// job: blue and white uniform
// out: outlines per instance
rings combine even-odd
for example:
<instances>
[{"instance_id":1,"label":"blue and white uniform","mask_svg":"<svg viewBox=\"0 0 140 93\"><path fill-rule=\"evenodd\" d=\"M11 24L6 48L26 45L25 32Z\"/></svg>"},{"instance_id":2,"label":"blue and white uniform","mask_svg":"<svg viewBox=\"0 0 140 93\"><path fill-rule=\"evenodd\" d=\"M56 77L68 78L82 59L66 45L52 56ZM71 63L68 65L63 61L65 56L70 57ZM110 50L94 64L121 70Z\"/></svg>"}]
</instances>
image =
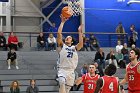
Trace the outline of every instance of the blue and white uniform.
<instances>
[{"instance_id":1,"label":"blue and white uniform","mask_svg":"<svg viewBox=\"0 0 140 93\"><path fill-rule=\"evenodd\" d=\"M65 44L63 44L63 46L60 52L59 52L58 67L58 77L62 77L65 78L65 82L64 83L69 86L73 86L75 78L74 70L76 69L78 62L78 56L77 51L75 47L76 46L68 46Z\"/></svg>"}]
</instances>

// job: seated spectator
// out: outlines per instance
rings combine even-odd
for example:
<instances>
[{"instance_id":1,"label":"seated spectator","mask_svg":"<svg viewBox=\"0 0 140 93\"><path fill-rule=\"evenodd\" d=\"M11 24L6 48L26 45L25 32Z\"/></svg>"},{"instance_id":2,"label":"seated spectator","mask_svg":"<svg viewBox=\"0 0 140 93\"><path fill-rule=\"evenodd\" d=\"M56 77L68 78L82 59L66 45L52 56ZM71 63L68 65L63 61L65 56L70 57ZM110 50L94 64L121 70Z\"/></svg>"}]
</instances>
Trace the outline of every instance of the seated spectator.
<instances>
[{"instance_id":1,"label":"seated spectator","mask_svg":"<svg viewBox=\"0 0 140 93\"><path fill-rule=\"evenodd\" d=\"M39 93L39 89L36 85L36 80L32 80L34 79L30 80L30 86L27 87L26 92L27 93Z\"/></svg>"},{"instance_id":2,"label":"seated spectator","mask_svg":"<svg viewBox=\"0 0 140 93\"><path fill-rule=\"evenodd\" d=\"M90 50L93 51L97 51L99 49L99 45L95 36L93 35L91 35L89 40L90 46Z\"/></svg>"},{"instance_id":3,"label":"seated spectator","mask_svg":"<svg viewBox=\"0 0 140 93\"><path fill-rule=\"evenodd\" d=\"M13 81L11 84L10 89L10 93L20 93L20 89L18 81Z\"/></svg>"},{"instance_id":4,"label":"seated spectator","mask_svg":"<svg viewBox=\"0 0 140 93\"><path fill-rule=\"evenodd\" d=\"M88 65L87 64L83 64L83 66L81 70L81 76L87 73L88 71Z\"/></svg>"},{"instance_id":5,"label":"seated spectator","mask_svg":"<svg viewBox=\"0 0 140 93\"><path fill-rule=\"evenodd\" d=\"M123 62L124 57L122 53L120 52L122 51L118 51L118 53L116 53L115 57L116 57L118 64L120 67L121 68L125 68L126 66L124 60Z\"/></svg>"},{"instance_id":6,"label":"seated spectator","mask_svg":"<svg viewBox=\"0 0 140 93\"><path fill-rule=\"evenodd\" d=\"M116 52L117 54L119 50L120 51L121 51L123 47L123 44L122 46L120 41L117 41Z\"/></svg>"},{"instance_id":7,"label":"seated spectator","mask_svg":"<svg viewBox=\"0 0 140 93\"><path fill-rule=\"evenodd\" d=\"M102 48L100 48L99 51L96 52L94 61L98 63L98 69L102 77L104 75L103 70L104 67L105 69L105 53L104 53Z\"/></svg>"},{"instance_id":8,"label":"seated spectator","mask_svg":"<svg viewBox=\"0 0 140 93\"><path fill-rule=\"evenodd\" d=\"M0 49L5 50L6 50L6 40L3 34L3 32L0 32Z\"/></svg>"},{"instance_id":9,"label":"seated spectator","mask_svg":"<svg viewBox=\"0 0 140 93\"><path fill-rule=\"evenodd\" d=\"M16 35L15 36L13 32L11 32L8 38L8 45L10 49L14 48L16 51L18 47L18 39Z\"/></svg>"},{"instance_id":10,"label":"seated spectator","mask_svg":"<svg viewBox=\"0 0 140 93\"><path fill-rule=\"evenodd\" d=\"M134 45L132 44L136 45L136 41L138 40L138 33L135 28L135 25L133 23L130 27L130 39L129 37L130 46Z\"/></svg>"},{"instance_id":11,"label":"seated spectator","mask_svg":"<svg viewBox=\"0 0 140 93\"><path fill-rule=\"evenodd\" d=\"M125 42L121 51L122 55L123 53L124 59L122 60L126 61L124 62L128 64L129 62L129 52L127 46L127 44Z\"/></svg>"},{"instance_id":12,"label":"seated spectator","mask_svg":"<svg viewBox=\"0 0 140 93\"><path fill-rule=\"evenodd\" d=\"M48 50L52 51L56 51L56 39L53 35L52 32L50 35L49 33L48 42Z\"/></svg>"},{"instance_id":13,"label":"seated spectator","mask_svg":"<svg viewBox=\"0 0 140 93\"><path fill-rule=\"evenodd\" d=\"M7 56L8 68L9 69L11 69L11 64L15 64L16 65L16 69L19 69L17 59L17 55L14 48L10 50L9 51Z\"/></svg>"},{"instance_id":14,"label":"seated spectator","mask_svg":"<svg viewBox=\"0 0 140 93\"><path fill-rule=\"evenodd\" d=\"M47 45L46 42L45 38L42 32L40 32L39 36L37 38L37 45L38 51L42 49L46 48Z\"/></svg>"},{"instance_id":15,"label":"seated spectator","mask_svg":"<svg viewBox=\"0 0 140 93\"><path fill-rule=\"evenodd\" d=\"M106 62L109 64L114 64L116 67L117 69L118 67L117 61L115 55L115 54L113 49L110 49L110 53L107 54L106 58Z\"/></svg>"}]
</instances>

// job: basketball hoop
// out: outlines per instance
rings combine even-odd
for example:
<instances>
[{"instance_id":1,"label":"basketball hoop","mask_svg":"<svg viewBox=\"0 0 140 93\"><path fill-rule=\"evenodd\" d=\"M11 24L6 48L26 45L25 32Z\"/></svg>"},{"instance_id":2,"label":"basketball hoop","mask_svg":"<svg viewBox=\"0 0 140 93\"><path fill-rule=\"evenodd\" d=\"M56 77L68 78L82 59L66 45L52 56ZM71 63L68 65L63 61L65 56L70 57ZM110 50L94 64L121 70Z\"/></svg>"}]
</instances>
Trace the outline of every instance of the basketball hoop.
<instances>
[{"instance_id":1,"label":"basketball hoop","mask_svg":"<svg viewBox=\"0 0 140 93\"><path fill-rule=\"evenodd\" d=\"M63 0L64 5L65 4L69 4L67 5L72 9L73 13L73 16L78 16L82 14L82 8L80 0Z\"/></svg>"}]
</instances>

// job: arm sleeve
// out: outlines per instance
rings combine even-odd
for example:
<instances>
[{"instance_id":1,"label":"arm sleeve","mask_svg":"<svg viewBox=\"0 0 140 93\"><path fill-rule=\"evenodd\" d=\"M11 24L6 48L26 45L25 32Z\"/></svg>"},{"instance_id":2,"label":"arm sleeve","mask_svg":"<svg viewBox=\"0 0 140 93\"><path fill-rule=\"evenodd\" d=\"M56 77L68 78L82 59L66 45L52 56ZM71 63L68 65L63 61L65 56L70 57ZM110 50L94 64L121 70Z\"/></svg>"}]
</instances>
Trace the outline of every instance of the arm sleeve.
<instances>
[{"instance_id":1,"label":"arm sleeve","mask_svg":"<svg viewBox=\"0 0 140 93\"><path fill-rule=\"evenodd\" d=\"M39 88L37 86L37 93L39 93Z\"/></svg>"},{"instance_id":2,"label":"arm sleeve","mask_svg":"<svg viewBox=\"0 0 140 93\"><path fill-rule=\"evenodd\" d=\"M29 87L27 87L26 92L27 93L29 93Z\"/></svg>"},{"instance_id":3,"label":"arm sleeve","mask_svg":"<svg viewBox=\"0 0 140 93\"><path fill-rule=\"evenodd\" d=\"M52 43L49 37L48 39L48 43Z\"/></svg>"},{"instance_id":4,"label":"arm sleeve","mask_svg":"<svg viewBox=\"0 0 140 93\"><path fill-rule=\"evenodd\" d=\"M4 36L3 41L4 39L4 45L6 45L6 38Z\"/></svg>"},{"instance_id":5,"label":"arm sleeve","mask_svg":"<svg viewBox=\"0 0 140 93\"><path fill-rule=\"evenodd\" d=\"M56 38L54 36L54 43L56 43Z\"/></svg>"},{"instance_id":6,"label":"arm sleeve","mask_svg":"<svg viewBox=\"0 0 140 93\"><path fill-rule=\"evenodd\" d=\"M18 39L17 35L16 37L15 35L15 39L16 41L14 42L19 42Z\"/></svg>"}]
</instances>

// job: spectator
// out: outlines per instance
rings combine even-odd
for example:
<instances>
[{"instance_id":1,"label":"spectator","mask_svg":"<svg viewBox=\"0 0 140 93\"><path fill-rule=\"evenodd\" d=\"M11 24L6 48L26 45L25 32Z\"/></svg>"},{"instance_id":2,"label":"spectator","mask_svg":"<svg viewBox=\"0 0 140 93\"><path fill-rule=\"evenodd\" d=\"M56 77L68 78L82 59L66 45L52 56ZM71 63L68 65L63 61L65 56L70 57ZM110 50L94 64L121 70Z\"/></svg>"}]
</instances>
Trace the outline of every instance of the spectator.
<instances>
[{"instance_id":1,"label":"spectator","mask_svg":"<svg viewBox=\"0 0 140 93\"><path fill-rule=\"evenodd\" d=\"M20 93L20 90L18 81L13 81L11 84L10 89L10 93Z\"/></svg>"},{"instance_id":2,"label":"spectator","mask_svg":"<svg viewBox=\"0 0 140 93\"><path fill-rule=\"evenodd\" d=\"M125 34L124 36L125 33L125 30L121 22L120 21L116 29L116 33L120 35L116 35L118 36L118 41L122 41L120 42L124 43Z\"/></svg>"},{"instance_id":3,"label":"spectator","mask_svg":"<svg viewBox=\"0 0 140 93\"><path fill-rule=\"evenodd\" d=\"M39 89L36 85L36 80L32 80L34 79L30 80L30 86L27 87L26 92L27 93L39 93Z\"/></svg>"},{"instance_id":4,"label":"spectator","mask_svg":"<svg viewBox=\"0 0 140 93\"><path fill-rule=\"evenodd\" d=\"M115 56L117 60L118 64L120 67L121 68L125 68L125 62L123 61L124 57L122 53L120 52L122 51L118 51L118 52Z\"/></svg>"},{"instance_id":5,"label":"spectator","mask_svg":"<svg viewBox=\"0 0 140 93\"><path fill-rule=\"evenodd\" d=\"M19 69L17 59L17 55L14 48L10 49L12 50L9 50L7 57L8 67L8 69L11 69L11 64L15 63L16 67L16 69Z\"/></svg>"},{"instance_id":6,"label":"spectator","mask_svg":"<svg viewBox=\"0 0 140 93\"><path fill-rule=\"evenodd\" d=\"M37 38L37 46L38 50L40 50L44 48L47 48L47 46L45 38L42 32L40 32L39 36Z\"/></svg>"},{"instance_id":7,"label":"spectator","mask_svg":"<svg viewBox=\"0 0 140 93\"><path fill-rule=\"evenodd\" d=\"M5 50L6 50L6 40L3 34L3 32L0 32L0 49Z\"/></svg>"},{"instance_id":8,"label":"spectator","mask_svg":"<svg viewBox=\"0 0 140 93\"><path fill-rule=\"evenodd\" d=\"M90 46L90 50L93 51L97 51L99 49L99 45L95 36L93 35L91 35L89 40Z\"/></svg>"},{"instance_id":9,"label":"spectator","mask_svg":"<svg viewBox=\"0 0 140 93\"><path fill-rule=\"evenodd\" d=\"M127 46L127 44L125 42L121 51L122 55L123 53L124 59L122 60L126 61L124 62L128 64L129 62L129 52Z\"/></svg>"},{"instance_id":10,"label":"spectator","mask_svg":"<svg viewBox=\"0 0 140 93\"><path fill-rule=\"evenodd\" d=\"M52 51L52 50L55 51L56 51L56 39L53 35L52 32L50 35L49 33L48 42L48 49Z\"/></svg>"},{"instance_id":11,"label":"spectator","mask_svg":"<svg viewBox=\"0 0 140 93\"><path fill-rule=\"evenodd\" d=\"M16 35L15 36L13 32L11 32L8 38L8 45L10 49L15 48L13 49L17 50L18 44L18 39Z\"/></svg>"},{"instance_id":12,"label":"spectator","mask_svg":"<svg viewBox=\"0 0 140 93\"><path fill-rule=\"evenodd\" d=\"M117 41L116 51L118 54L118 51L121 51L123 47L123 44L122 46L120 41Z\"/></svg>"},{"instance_id":13,"label":"spectator","mask_svg":"<svg viewBox=\"0 0 140 93\"><path fill-rule=\"evenodd\" d=\"M99 51L97 51L95 55L95 60L94 58L95 62L99 63L98 64L98 69L102 77L104 75L103 70L104 67L105 69L105 53L104 53L102 48L100 48Z\"/></svg>"},{"instance_id":14,"label":"spectator","mask_svg":"<svg viewBox=\"0 0 140 93\"><path fill-rule=\"evenodd\" d=\"M113 64L116 66L117 69L118 67L117 61L115 55L115 54L113 49L110 49L110 53L107 54L106 59L106 63Z\"/></svg>"},{"instance_id":15,"label":"spectator","mask_svg":"<svg viewBox=\"0 0 140 93\"><path fill-rule=\"evenodd\" d=\"M81 71L81 76L87 73L88 71L88 65L87 64L83 64Z\"/></svg>"},{"instance_id":16,"label":"spectator","mask_svg":"<svg viewBox=\"0 0 140 93\"><path fill-rule=\"evenodd\" d=\"M134 45L132 44L136 45L136 40L138 40L138 34L135 29L135 25L131 25L130 28L130 46Z\"/></svg>"}]
</instances>

